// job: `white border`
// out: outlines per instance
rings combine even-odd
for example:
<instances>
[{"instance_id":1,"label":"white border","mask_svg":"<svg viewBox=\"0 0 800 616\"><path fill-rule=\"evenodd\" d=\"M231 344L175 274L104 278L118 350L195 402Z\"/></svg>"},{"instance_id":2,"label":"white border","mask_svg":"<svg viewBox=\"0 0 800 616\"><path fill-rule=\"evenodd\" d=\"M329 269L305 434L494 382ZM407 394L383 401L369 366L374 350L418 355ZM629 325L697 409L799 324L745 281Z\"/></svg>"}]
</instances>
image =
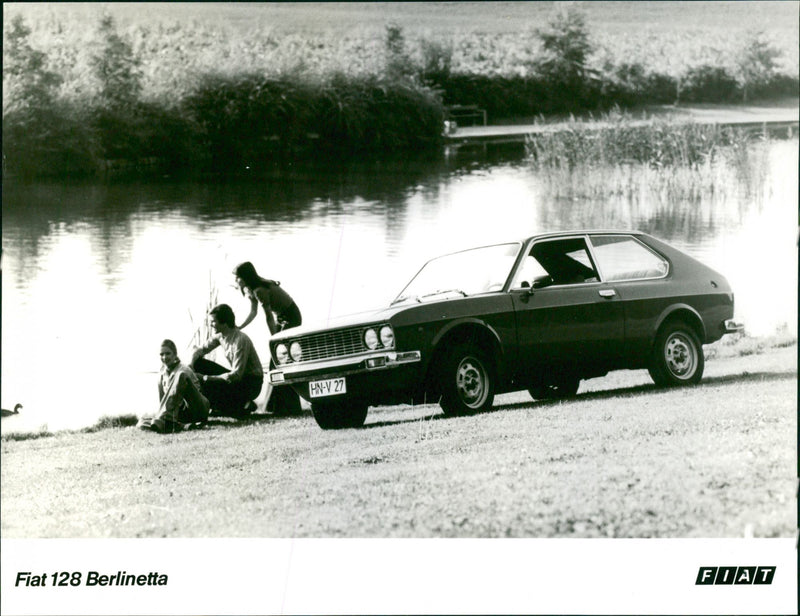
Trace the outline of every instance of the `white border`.
<instances>
[{"instance_id":1,"label":"white border","mask_svg":"<svg viewBox=\"0 0 800 616\"><path fill-rule=\"evenodd\" d=\"M3 541L0 609L5 616L44 614L84 615L141 614L502 614L798 614L796 541L792 539L295 539L7 539ZM167 575L167 586L52 587L53 571L80 571L85 582L87 572ZM698 568L708 566L777 566L772 585L696 586ZM14 586L19 571L48 574L44 586Z\"/></svg>"}]
</instances>

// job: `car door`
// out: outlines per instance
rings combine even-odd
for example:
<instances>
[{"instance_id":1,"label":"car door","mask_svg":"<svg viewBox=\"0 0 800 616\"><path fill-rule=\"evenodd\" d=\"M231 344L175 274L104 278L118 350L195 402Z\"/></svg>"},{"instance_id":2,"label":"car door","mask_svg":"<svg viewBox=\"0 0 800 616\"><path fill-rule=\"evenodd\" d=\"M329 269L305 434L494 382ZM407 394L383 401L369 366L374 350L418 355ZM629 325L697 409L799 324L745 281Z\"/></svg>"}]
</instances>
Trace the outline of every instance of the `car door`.
<instances>
[{"instance_id":1,"label":"car door","mask_svg":"<svg viewBox=\"0 0 800 616\"><path fill-rule=\"evenodd\" d=\"M517 330L516 376L523 382L551 379L566 371L582 377L603 373L618 361L624 339L624 314L616 290L612 284L602 283L584 235L565 238L544 239L533 242L527 254L519 265L511 284L510 293L514 307Z\"/></svg>"},{"instance_id":2,"label":"car door","mask_svg":"<svg viewBox=\"0 0 800 616\"><path fill-rule=\"evenodd\" d=\"M631 235L610 233L591 236L592 253L603 280L614 286L625 317L625 343L623 352L630 360L641 359L646 356L652 344L656 320L674 300L674 289L668 281L670 265L667 259Z\"/></svg>"}]
</instances>

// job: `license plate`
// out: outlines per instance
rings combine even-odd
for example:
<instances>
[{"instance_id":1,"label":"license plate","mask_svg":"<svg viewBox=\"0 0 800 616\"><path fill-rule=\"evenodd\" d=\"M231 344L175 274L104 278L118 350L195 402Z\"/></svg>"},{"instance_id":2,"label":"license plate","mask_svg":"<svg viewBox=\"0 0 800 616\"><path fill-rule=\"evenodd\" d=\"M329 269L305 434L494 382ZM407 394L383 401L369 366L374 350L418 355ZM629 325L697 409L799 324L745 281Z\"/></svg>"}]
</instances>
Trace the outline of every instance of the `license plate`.
<instances>
[{"instance_id":1,"label":"license plate","mask_svg":"<svg viewBox=\"0 0 800 616\"><path fill-rule=\"evenodd\" d=\"M346 393L346 381L345 377L335 378L309 382L309 394L311 398L330 396Z\"/></svg>"}]
</instances>

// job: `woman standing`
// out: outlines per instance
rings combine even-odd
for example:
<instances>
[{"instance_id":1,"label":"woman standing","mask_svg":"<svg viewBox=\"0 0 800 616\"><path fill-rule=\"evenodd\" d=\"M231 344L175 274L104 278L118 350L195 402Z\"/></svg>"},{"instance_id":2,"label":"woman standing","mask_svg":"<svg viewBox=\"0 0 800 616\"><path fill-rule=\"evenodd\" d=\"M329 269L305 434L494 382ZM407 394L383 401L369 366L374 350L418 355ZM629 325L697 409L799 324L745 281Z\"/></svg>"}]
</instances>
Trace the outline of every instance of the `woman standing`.
<instances>
[{"instance_id":1,"label":"woman standing","mask_svg":"<svg viewBox=\"0 0 800 616\"><path fill-rule=\"evenodd\" d=\"M260 277L251 262L243 262L233 270L239 290L251 301L251 310L247 317L239 327L241 329L248 325L257 315L259 304L263 308L270 333L274 334L280 331L301 325L302 317L298 306L289 294L281 287L279 282ZM299 396L288 386L274 386L267 404L267 410L277 414L295 413L301 410ZM270 369L275 366L270 357Z\"/></svg>"}]
</instances>

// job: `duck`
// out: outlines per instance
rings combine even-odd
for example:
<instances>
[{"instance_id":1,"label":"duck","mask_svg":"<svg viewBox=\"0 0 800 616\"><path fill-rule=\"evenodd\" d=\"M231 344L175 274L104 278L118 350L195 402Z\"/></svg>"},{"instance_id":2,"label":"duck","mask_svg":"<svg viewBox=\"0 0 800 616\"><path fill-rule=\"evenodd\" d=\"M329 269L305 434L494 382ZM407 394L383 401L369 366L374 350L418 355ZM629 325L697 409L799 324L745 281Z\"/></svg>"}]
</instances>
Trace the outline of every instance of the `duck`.
<instances>
[{"instance_id":1,"label":"duck","mask_svg":"<svg viewBox=\"0 0 800 616\"><path fill-rule=\"evenodd\" d=\"M19 414L19 410L23 408L22 404L16 403L13 410L4 409L0 409L3 418L14 415Z\"/></svg>"}]
</instances>

